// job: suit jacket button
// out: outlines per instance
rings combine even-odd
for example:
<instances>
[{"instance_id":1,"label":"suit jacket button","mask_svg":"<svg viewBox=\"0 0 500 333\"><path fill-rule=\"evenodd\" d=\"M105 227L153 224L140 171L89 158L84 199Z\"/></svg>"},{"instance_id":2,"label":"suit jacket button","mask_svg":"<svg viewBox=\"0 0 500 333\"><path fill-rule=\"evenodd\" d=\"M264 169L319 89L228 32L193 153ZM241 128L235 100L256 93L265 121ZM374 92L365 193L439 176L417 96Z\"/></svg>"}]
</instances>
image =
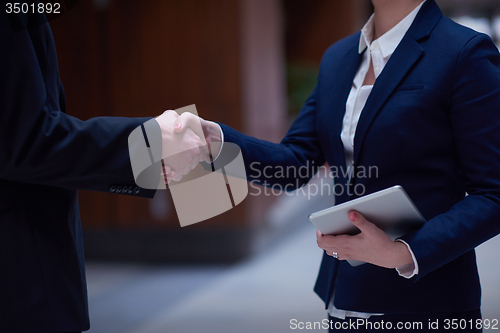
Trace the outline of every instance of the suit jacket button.
<instances>
[{"instance_id":1,"label":"suit jacket button","mask_svg":"<svg viewBox=\"0 0 500 333\"><path fill-rule=\"evenodd\" d=\"M139 194L140 190L140 188L139 187L135 187L135 189L133 191L134 194Z\"/></svg>"},{"instance_id":2,"label":"suit jacket button","mask_svg":"<svg viewBox=\"0 0 500 333\"><path fill-rule=\"evenodd\" d=\"M129 186L127 189L127 194L132 194L134 189L134 187L133 186Z\"/></svg>"},{"instance_id":3,"label":"suit jacket button","mask_svg":"<svg viewBox=\"0 0 500 333\"><path fill-rule=\"evenodd\" d=\"M124 187L120 186L117 186L116 189L116 193L121 193L122 192L122 188Z\"/></svg>"},{"instance_id":4,"label":"suit jacket button","mask_svg":"<svg viewBox=\"0 0 500 333\"><path fill-rule=\"evenodd\" d=\"M116 191L116 186L114 185L110 187L109 190L112 194L113 193Z\"/></svg>"}]
</instances>

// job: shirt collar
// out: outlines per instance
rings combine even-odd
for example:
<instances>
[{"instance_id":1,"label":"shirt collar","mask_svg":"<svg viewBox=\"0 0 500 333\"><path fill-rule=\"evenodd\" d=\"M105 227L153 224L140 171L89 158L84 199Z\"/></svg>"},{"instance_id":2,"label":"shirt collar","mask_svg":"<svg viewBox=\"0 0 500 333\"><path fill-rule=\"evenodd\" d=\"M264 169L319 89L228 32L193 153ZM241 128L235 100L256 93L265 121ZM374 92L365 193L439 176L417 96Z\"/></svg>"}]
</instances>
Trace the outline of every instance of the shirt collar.
<instances>
[{"instance_id":1,"label":"shirt collar","mask_svg":"<svg viewBox=\"0 0 500 333\"><path fill-rule=\"evenodd\" d=\"M383 35L377 39L383 57L386 58L393 54L395 50L409 29L417 15L420 9L427 0L424 0L422 3L391 29ZM372 42L374 27L373 13L362 29L360 39L358 52L362 53Z\"/></svg>"}]
</instances>

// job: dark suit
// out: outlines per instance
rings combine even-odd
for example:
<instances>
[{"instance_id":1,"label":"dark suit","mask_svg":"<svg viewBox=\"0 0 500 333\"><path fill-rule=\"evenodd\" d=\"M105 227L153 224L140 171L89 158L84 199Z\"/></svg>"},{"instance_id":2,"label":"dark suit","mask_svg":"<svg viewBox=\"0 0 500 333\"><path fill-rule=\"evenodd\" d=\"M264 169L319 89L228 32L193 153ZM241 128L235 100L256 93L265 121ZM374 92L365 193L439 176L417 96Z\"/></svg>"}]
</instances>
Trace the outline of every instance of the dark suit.
<instances>
[{"instance_id":1,"label":"dark suit","mask_svg":"<svg viewBox=\"0 0 500 333\"><path fill-rule=\"evenodd\" d=\"M0 332L54 332L87 330L89 325L82 236L77 197L77 189L122 193L135 196L152 197L154 192L136 188L130 164L127 140L131 131L151 118L134 119L105 117L82 121L65 114L63 87L59 78L55 46L50 29L43 16L5 14L3 7L0 16L0 306Z\"/></svg>"},{"instance_id":2,"label":"dark suit","mask_svg":"<svg viewBox=\"0 0 500 333\"><path fill-rule=\"evenodd\" d=\"M335 182L353 190L356 185L367 194L395 185L402 185L428 222L421 228L402 237L411 247L419 264L419 275L409 280L399 276L396 271L368 264L354 267L324 254L315 290L327 306L334 290L336 308L361 312L404 313L464 311L479 309L481 291L473 248L500 232L500 54L489 37L459 25L444 17L434 1L428 0L378 78L359 120L354 141L354 164L358 170L372 166L378 167L378 177L355 177L348 185L341 172ZM253 170L270 166L288 166L321 165L327 161L332 168L345 168L344 150L340 136L346 101L361 59L358 49L360 34L356 33L332 45L325 53L321 63L317 85L282 142L275 144L248 137L222 124L225 140L236 143L241 147L248 168L254 161ZM249 180L284 185L297 182L293 176L266 180L262 174L249 172ZM355 198L346 194L347 189L336 197L337 204ZM308 177L299 179L301 184L307 183Z\"/></svg>"}]
</instances>

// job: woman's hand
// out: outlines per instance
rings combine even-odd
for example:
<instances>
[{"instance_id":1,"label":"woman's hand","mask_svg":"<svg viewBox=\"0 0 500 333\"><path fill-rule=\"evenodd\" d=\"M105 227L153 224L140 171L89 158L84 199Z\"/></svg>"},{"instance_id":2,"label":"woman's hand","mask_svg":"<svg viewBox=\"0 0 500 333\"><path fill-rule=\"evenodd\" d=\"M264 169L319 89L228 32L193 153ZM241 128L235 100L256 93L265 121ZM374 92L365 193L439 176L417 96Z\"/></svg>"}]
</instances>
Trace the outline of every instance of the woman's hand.
<instances>
[{"instance_id":1,"label":"woman's hand","mask_svg":"<svg viewBox=\"0 0 500 333\"><path fill-rule=\"evenodd\" d=\"M182 133L190 129L200 137L205 139L210 156L205 162L210 163L219 155L222 145L222 131L220 127L217 123L205 120L202 118L189 112L184 112L179 116L175 122L174 131L176 133Z\"/></svg>"},{"instance_id":2,"label":"woman's hand","mask_svg":"<svg viewBox=\"0 0 500 333\"><path fill-rule=\"evenodd\" d=\"M325 250L328 255L332 256L333 251L337 254L339 260L346 260L350 259L367 262L381 267L392 268L400 267L413 262L410 252L405 244L397 241L393 241L379 228L372 223L366 220L359 212L352 211L347 215L352 224L358 228L361 232L355 236L343 235L334 236L330 235L323 235L317 230L317 242L319 247Z\"/></svg>"}]
</instances>

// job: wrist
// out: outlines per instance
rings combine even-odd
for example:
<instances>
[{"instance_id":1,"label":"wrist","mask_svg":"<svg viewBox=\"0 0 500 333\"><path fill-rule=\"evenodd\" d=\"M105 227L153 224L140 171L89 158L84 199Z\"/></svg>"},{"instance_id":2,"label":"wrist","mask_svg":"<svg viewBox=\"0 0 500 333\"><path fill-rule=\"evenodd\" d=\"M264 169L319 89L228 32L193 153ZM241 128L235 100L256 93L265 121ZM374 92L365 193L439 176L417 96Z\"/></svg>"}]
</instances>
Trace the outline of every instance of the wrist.
<instances>
[{"instance_id":1,"label":"wrist","mask_svg":"<svg viewBox=\"0 0 500 333\"><path fill-rule=\"evenodd\" d=\"M413 259L411 254L407 246L403 243L398 241L394 241L392 260L391 264L391 268L395 268L399 267L413 263Z\"/></svg>"},{"instance_id":2,"label":"wrist","mask_svg":"<svg viewBox=\"0 0 500 333\"><path fill-rule=\"evenodd\" d=\"M210 144L210 151L213 159L216 159L219 155L222 148L223 143L222 136L222 129L219 124L215 123L216 122L209 121L210 133L210 137L208 141Z\"/></svg>"}]
</instances>

